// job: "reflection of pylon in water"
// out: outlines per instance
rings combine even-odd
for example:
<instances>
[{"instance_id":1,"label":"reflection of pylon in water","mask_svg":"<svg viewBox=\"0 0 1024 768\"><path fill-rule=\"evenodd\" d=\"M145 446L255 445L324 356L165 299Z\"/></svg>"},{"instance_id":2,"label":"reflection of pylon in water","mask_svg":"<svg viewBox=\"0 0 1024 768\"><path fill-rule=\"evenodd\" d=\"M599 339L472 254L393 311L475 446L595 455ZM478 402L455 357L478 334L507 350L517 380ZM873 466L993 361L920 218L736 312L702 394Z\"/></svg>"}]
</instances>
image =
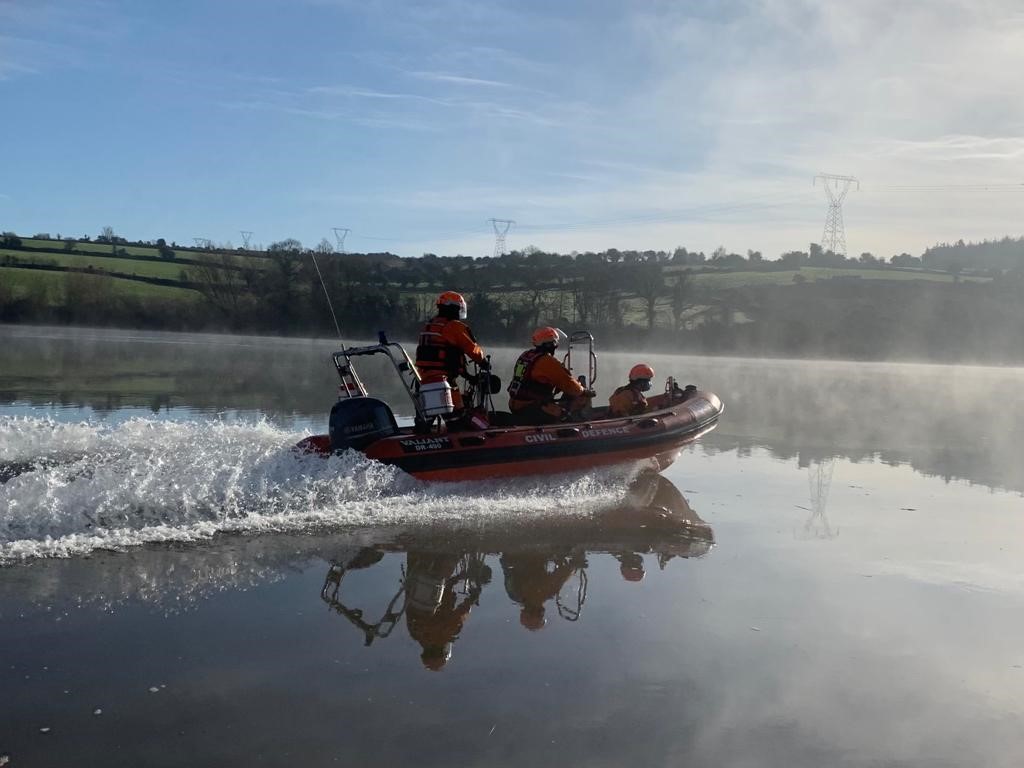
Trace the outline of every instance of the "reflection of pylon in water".
<instances>
[{"instance_id":1,"label":"reflection of pylon in water","mask_svg":"<svg viewBox=\"0 0 1024 768\"><path fill-rule=\"evenodd\" d=\"M803 536L808 538L829 539L837 535L838 531L832 529L826 513L829 493L836 459L832 458L822 461L816 462L808 468L809 490L811 508L809 516L803 525Z\"/></svg>"}]
</instances>

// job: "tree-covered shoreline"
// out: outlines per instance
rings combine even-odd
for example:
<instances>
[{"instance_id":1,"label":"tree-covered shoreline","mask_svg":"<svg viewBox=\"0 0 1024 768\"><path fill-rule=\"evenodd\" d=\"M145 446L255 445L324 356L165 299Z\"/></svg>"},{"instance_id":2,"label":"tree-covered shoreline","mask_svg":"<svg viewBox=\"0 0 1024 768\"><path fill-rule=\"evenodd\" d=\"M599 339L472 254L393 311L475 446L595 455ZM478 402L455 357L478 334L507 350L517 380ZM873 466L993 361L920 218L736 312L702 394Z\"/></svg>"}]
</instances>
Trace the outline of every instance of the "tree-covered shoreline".
<instances>
[{"instance_id":1,"label":"tree-covered shoreline","mask_svg":"<svg viewBox=\"0 0 1024 768\"><path fill-rule=\"evenodd\" d=\"M335 332L319 275L346 336L366 338L383 329L396 339L413 339L440 290L459 290L469 298L471 324L483 342L520 345L538 324L592 328L607 349L641 346L668 352L865 359L899 358L956 362L1024 362L1024 238L971 244L935 245L919 257L897 253L886 262L867 253L850 259L813 245L806 251L789 251L770 261L754 250L742 255L718 249L710 255L686 250L548 253L532 248L494 258L440 257L401 258L389 253L335 253L326 240L313 250L294 240L281 241L262 251L203 247L187 248L166 241L128 242L107 228L96 238L24 238L6 232L0 239L0 322L330 337Z\"/></svg>"}]
</instances>

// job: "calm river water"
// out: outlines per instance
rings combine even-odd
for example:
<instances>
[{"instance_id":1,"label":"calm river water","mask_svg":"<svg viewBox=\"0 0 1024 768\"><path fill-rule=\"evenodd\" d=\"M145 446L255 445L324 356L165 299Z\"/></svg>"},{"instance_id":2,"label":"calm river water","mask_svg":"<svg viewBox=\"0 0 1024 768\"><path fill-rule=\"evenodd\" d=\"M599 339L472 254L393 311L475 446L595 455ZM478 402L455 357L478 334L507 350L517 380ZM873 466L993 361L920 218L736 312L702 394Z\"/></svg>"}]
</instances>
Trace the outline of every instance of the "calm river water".
<instances>
[{"instance_id":1,"label":"calm river water","mask_svg":"<svg viewBox=\"0 0 1024 768\"><path fill-rule=\"evenodd\" d=\"M99 765L357 765L1018 766L1024 754L1024 369L602 354L597 390L605 398L635 361L653 364L660 387L666 373L718 393L727 405L721 424L659 477L624 472L483 484L425 485L361 459L295 457L288 448L305 434L323 431L335 390L330 342L9 327L0 330L0 760L16 766ZM408 414L382 369L366 364L363 378ZM506 378L515 350L496 351L496 370Z\"/></svg>"}]
</instances>

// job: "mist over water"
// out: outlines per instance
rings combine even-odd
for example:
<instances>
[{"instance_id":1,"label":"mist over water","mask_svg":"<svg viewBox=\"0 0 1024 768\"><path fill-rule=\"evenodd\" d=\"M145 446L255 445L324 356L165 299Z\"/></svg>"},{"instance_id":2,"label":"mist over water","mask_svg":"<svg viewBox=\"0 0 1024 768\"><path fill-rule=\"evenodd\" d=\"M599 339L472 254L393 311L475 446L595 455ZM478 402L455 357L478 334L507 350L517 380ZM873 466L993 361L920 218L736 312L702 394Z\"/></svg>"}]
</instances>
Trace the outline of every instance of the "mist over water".
<instances>
[{"instance_id":1,"label":"mist over water","mask_svg":"<svg viewBox=\"0 0 1024 768\"><path fill-rule=\"evenodd\" d=\"M1023 746L1024 681L1019 641L1024 604L1024 476L1019 447L1024 430L1021 369L599 353L598 397L605 398L637 361L654 365L657 389L668 374L718 393L727 405L722 422L658 477L623 472L457 485L427 485L353 454L317 459L290 450L303 435L324 431L336 384L329 358L334 342L0 327L0 657L0 723L0 752L26 764L101 763L113 754L139 764L186 749L230 765L251 764L257 752L277 764L363 763L601 764L1014 766ZM423 567L451 575L453 603L436 610L450 656L440 671L425 668L426 632L409 592ZM410 412L383 368L358 363L361 376L403 416ZM519 349L489 350L503 379ZM523 613L531 595L543 602L543 617ZM455 723L455 741L435 737Z\"/></svg>"},{"instance_id":2,"label":"mist over water","mask_svg":"<svg viewBox=\"0 0 1024 768\"><path fill-rule=\"evenodd\" d=\"M577 510L623 492L623 473L545 481L520 480L498 484L431 487L357 455L335 456L326 461L294 453L290 448L307 433L323 431L335 384L329 358L333 342L20 328L7 329L0 397L9 403L0 419L0 500L8 511L0 520L0 559L69 554L155 542L198 540L224 532L295 530L319 526L531 514ZM1020 440L1024 432L1024 370L901 364L787 361L607 353L599 356L598 395L608 393L641 358L656 367L659 384L667 374L717 391L727 404L728 417L697 449L709 453L761 449L801 467L836 459L909 466L922 473L1024 493ZM403 392L378 360L359 366L371 389L391 402L400 416L411 412ZM510 368L518 350L492 349L496 372Z\"/></svg>"}]
</instances>

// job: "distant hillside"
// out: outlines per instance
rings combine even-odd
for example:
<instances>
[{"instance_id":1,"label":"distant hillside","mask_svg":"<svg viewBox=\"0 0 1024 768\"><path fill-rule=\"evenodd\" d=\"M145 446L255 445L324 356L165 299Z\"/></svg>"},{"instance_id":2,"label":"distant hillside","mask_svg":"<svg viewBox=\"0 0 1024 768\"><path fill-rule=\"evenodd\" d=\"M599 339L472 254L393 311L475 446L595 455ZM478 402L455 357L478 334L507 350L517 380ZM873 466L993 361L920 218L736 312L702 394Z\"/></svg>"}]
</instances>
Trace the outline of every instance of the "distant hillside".
<instances>
[{"instance_id":1,"label":"distant hillside","mask_svg":"<svg viewBox=\"0 0 1024 768\"><path fill-rule=\"evenodd\" d=\"M933 247L920 258L901 253L884 262L868 253L848 259L812 244L808 251L790 251L771 261L752 251L743 256L719 249L709 256L677 247L674 251L609 251L561 254L529 249L495 258L441 257L432 254L403 259L389 253L337 254L323 241L314 252L289 239L261 251L182 247L162 240L132 244L108 233L99 241L88 239L24 238L7 233L0 237L0 322L49 322L153 328L329 335L334 330L312 258L315 254L344 333L364 336L384 328L399 338L412 338L441 290L456 289L470 296L472 325L482 339L520 343L539 324L594 328L606 344L651 344L669 350L853 357L916 356L931 359L1024 359L1018 339L1024 337L1021 315L1021 240Z\"/></svg>"}]
</instances>

